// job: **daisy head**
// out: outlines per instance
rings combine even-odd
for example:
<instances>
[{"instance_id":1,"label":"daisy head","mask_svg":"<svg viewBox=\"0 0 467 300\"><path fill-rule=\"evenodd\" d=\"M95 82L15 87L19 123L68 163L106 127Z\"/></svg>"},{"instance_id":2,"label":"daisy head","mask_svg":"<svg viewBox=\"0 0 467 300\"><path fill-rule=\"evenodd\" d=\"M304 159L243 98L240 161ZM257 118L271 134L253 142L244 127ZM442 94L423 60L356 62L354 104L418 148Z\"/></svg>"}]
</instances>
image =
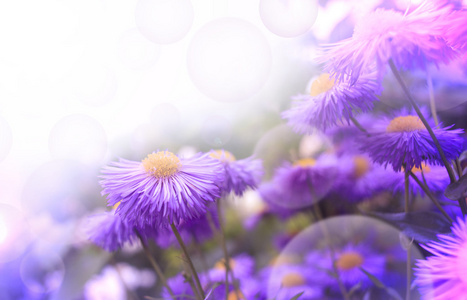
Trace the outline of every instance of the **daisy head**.
<instances>
[{"instance_id":1,"label":"daisy head","mask_svg":"<svg viewBox=\"0 0 467 300\"><path fill-rule=\"evenodd\" d=\"M360 269L363 269L378 278L382 278L386 268L386 256L373 250L370 244L360 244L348 243L335 249L333 255L329 249L323 249L315 251L311 251L305 258L305 263L311 268L315 268L315 276L325 277L326 285L330 287L334 290L338 290L338 283L333 273L337 270L339 278L346 287L350 288L360 283L364 290L372 285L371 281L365 273Z\"/></svg>"},{"instance_id":2,"label":"daisy head","mask_svg":"<svg viewBox=\"0 0 467 300\"><path fill-rule=\"evenodd\" d=\"M249 188L256 188L260 181L263 173L262 161L251 157L237 161L233 154L224 150L212 150L209 154L211 158L218 160L224 166L225 179L222 185L222 191L223 195L229 194L230 192L234 192L237 196L241 196Z\"/></svg>"},{"instance_id":3,"label":"daisy head","mask_svg":"<svg viewBox=\"0 0 467 300\"><path fill-rule=\"evenodd\" d=\"M112 205L121 202L116 211L125 221L143 227L149 224L156 226L161 225L165 226L171 223L178 224L181 220L197 218L206 211L206 206L220 197L221 193L220 187L224 178L224 174L222 166L217 160L211 159L208 155L198 154L190 158L181 158L168 151L160 151L150 154L141 161L133 161L121 159L117 162L112 162L103 169L100 183L103 188L102 195L107 194L108 204Z\"/></svg>"},{"instance_id":4,"label":"daisy head","mask_svg":"<svg viewBox=\"0 0 467 300\"><path fill-rule=\"evenodd\" d=\"M247 280L252 277L254 272L255 266L255 262L253 258L246 254L239 254L229 259L229 266L234 275L234 277L240 281ZM213 282L221 282L225 281L225 274L226 270L225 259L221 259L215 263L213 268L209 271L209 276Z\"/></svg>"},{"instance_id":5,"label":"daisy head","mask_svg":"<svg viewBox=\"0 0 467 300\"><path fill-rule=\"evenodd\" d=\"M418 287L424 299L431 299L435 300L448 299L466 299L467 291L467 227L466 220L458 217L452 228L452 234L446 235L444 234L438 235L438 241L434 241L421 246L433 255L423 260L418 260L415 269L415 283Z\"/></svg>"},{"instance_id":6,"label":"daisy head","mask_svg":"<svg viewBox=\"0 0 467 300\"><path fill-rule=\"evenodd\" d=\"M419 7L405 15L401 12L389 9L377 9L364 17L356 24L352 38L327 46L324 54L318 59L326 64L325 69L329 71L338 79L349 76L354 84L359 76L367 70L376 67L381 78L385 70L387 61L391 58L398 67L406 68L419 67L424 68L428 62L436 63L445 63L456 57L456 51L449 46L445 39L444 30L449 24L450 15L453 11L453 7L444 1L433 0L435 1L424 1Z\"/></svg>"},{"instance_id":7,"label":"daisy head","mask_svg":"<svg viewBox=\"0 0 467 300\"><path fill-rule=\"evenodd\" d=\"M347 154L340 157L338 167L339 176L334 189L344 200L354 203L357 203L363 201L380 192L389 188L392 184L391 179L395 178L395 173L387 170L379 164L374 164L369 156L362 154L357 154L351 155Z\"/></svg>"},{"instance_id":8,"label":"daisy head","mask_svg":"<svg viewBox=\"0 0 467 300\"><path fill-rule=\"evenodd\" d=\"M307 267L307 266L295 264L282 264L265 270L268 277L268 282L267 295L264 296L268 299L282 299L280 300L290 299L303 292L302 297L305 299L322 299L323 293L323 288L321 284L314 275L314 270Z\"/></svg>"},{"instance_id":9,"label":"daisy head","mask_svg":"<svg viewBox=\"0 0 467 300\"><path fill-rule=\"evenodd\" d=\"M443 166L433 165L422 163L420 168L418 167L413 167L411 171L421 182L425 182L430 190L432 192L438 195L442 195L447 187L450 183L450 179L446 170ZM405 188L405 184L404 167L401 172L397 173L396 181L394 186L394 190L398 192L403 192ZM409 179L409 188L410 192L414 195L425 195L421 188L411 176ZM443 196L440 196L445 199L447 199Z\"/></svg>"},{"instance_id":10,"label":"daisy head","mask_svg":"<svg viewBox=\"0 0 467 300\"><path fill-rule=\"evenodd\" d=\"M405 111L401 111L392 119L383 117L370 128L366 128L370 134L367 136L361 136L359 140L361 150L367 152L374 161L385 166L391 165L396 172L400 171L403 167L412 169L413 167L422 168L422 162L434 165L444 165L438 151L425 126L417 115ZM427 120L439 142L448 160L452 160L458 157L462 149L462 129L448 130L453 126L443 127L442 124L435 128L432 119Z\"/></svg>"},{"instance_id":11,"label":"daisy head","mask_svg":"<svg viewBox=\"0 0 467 300\"><path fill-rule=\"evenodd\" d=\"M371 110L373 106L373 102L378 100L375 95L381 92L381 86L372 74L362 75L352 86L347 78L342 78L338 81L332 78L326 72L314 80L311 86L311 92L307 95L300 95L294 98L295 102L292 108L282 113L282 117L288 120L289 125L296 131L302 133L308 132L314 128L325 130L342 120L348 121L356 112L365 112Z\"/></svg>"},{"instance_id":12,"label":"daisy head","mask_svg":"<svg viewBox=\"0 0 467 300\"><path fill-rule=\"evenodd\" d=\"M272 207L278 208L282 207L283 210L294 210L313 205L322 199L331 190L338 171L336 167L337 161L333 155L322 154L317 159L311 158L304 158L294 161L293 163L287 162L277 169L271 182L272 184L260 193L264 200Z\"/></svg>"}]
</instances>

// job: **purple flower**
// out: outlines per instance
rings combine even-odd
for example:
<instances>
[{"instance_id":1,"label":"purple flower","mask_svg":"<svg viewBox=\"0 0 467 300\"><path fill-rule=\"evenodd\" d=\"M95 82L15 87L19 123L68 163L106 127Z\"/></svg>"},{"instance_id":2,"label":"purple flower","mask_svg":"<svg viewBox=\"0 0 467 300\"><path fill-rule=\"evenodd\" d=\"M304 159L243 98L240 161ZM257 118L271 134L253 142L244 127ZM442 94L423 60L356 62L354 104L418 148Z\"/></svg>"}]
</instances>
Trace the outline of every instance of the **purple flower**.
<instances>
[{"instance_id":1,"label":"purple flower","mask_svg":"<svg viewBox=\"0 0 467 300\"><path fill-rule=\"evenodd\" d=\"M229 259L230 267L236 279L240 280L240 282L252 276L254 271L255 265L253 258L246 254L241 254L236 256ZM225 270L226 272L225 264L225 260L221 258L209 272L209 276L213 282L225 282Z\"/></svg>"},{"instance_id":2,"label":"purple flower","mask_svg":"<svg viewBox=\"0 0 467 300\"><path fill-rule=\"evenodd\" d=\"M422 161L435 165L443 165L441 158L427 130L418 116L410 114L405 111L401 111L394 119L383 118L375 123L372 128L367 128L371 136L363 136L360 138L361 150L367 152L374 161L387 167L388 164L392 166L395 171L400 171L404 165L408 168L412 169L413 167L422 168ZM448 130L453 126L443 127L441 123L437 128L430 124L434 133L438 140L446 156L447 160L452 160L458 157L460 153L462 145L462 129ZM428 123L433 123L430 118Z\"/></svg>"},{"instance_id":3,"label":"purple flower","mask_svg":"<svg viewBox=\"0 0 467 300\"><path fill-rule=\"evenodd\" d=\"M415 279L414 283L419 287L419 291L423 295L423 299L443 300L446 299L464 299L467 294L467 225L465 219L457 218L457 222L453 224L452 231L452 235L441 234L437 236L440 241L434 241L421 246L432 254L424 260L418 260L415 269Z\"/></svg>"},{"instance_id":4,"label":"purple flower","mask_svg":"<svg viewBox=\"0 0 467 300\"><path fill-rule=\"evenodd\" d=\"M434 0L432 1L424 1L419 7L405 15L401 12L392 10L378 9L370 13L359 21L355 26L353 36L338 43L327 46L326 52L319 60L326 63L325 70L330 71L339 81L347 76L351 76L351 82L355 83L361 74L374 67L375 61L380 77L384 74L386 63L392 58L397 67L407 68L418 67L425 68L426 64L431 62L436 64L441 62L446 63L456 57L456 51L449 46L445 39L445 29L448 24L453 8L443 0Z\"/></svg>"},{"instance_id":5,"label":"purple flower","mask_svg":"<svg viewBox=\"0 0 467 300\"><path fill-rule=\"evenodd\" d=\"M356 111L366 112L372 109L374 101L378 101L376 94L381 92L381 85L375 80L376 78L371 74L362 75L352 86L346 76L338 81L330 78L329 74L322 74L312 84L310 95L300 95L294 98L296 102L291 109L282 113L282 117L288 120L288 124L296 131L302 133L306 133L315 128L325 130L343 119L349 123L349 119L353 116Z\"/></svg>"},{"instance_id":6,"label":"purple flower","mask_svg":"<svg viewBox=\"0 0 467 300\"><path fill-rule=\"evenodd\" d=\"M89 218L89 226L88 230L89 239L102 248L108 251L115 251L122 247L126 242L133 243L137 238L134 230L135 227L122 220L120 216L115 214L113 211L94 215Z\"/></svg>"},{"instance_id":7,"label":"purple flower","mask_svg":"<svg viewBox=\"0 0 467 300\"><path fill-rule=\"evenodd\" d=\"M467 47L467 8L464 4L463 8L457 11L451 15L449 25L445 30L445 35L449 45L463 54L465 58Z\"/></svg>"},{"instance_id":8,"label":"purple flower","mask_svg":"<svg viewBox=\"0 0 467 300\"><path fill-rule=\"evenodd\" d=\"M347 288L350 288L361 282L363 288L368 288L372 283L366 274L362 272L360 268L362 268L379 279L382 279L386 266L386 257L372 250L370 245L359 244L357 245L350 243L338 249L335 249L335 261L333 262L330 250L320 251L316 251L310 252L306 258L307 265L315 269L315 276L326 276L328 284L336 290L338 289L337 279L330 275L333 271L333 264L334 262L340 279Z\"/></svg>"},{"instance_id":9,"label":"purple flower","mask_svg":"<svg viewBox=\"0 0 467 300\"><path fill-rule=\"evenodd\" d=\"M324 154L316 159L310 158L300 159L292 164L288 162L284 163L283 166L277 169L271 183L260 190L260 194L265 202L271 207L281 208L284 210L294 210L308 206L310 206L319 201L329 192L333 185L337 174L337 161L335 156Z\"/></svg>"},{"instance_id":10,"label":"purple flower","mask_svg":"<svg viewBox=\"0 0 467 300\"><path fill-rule=\"evenodd\" d=\"M360 202L390 187L396 177L396 173L387 170L380 165L372 163L370 158L365 155L345 155L340 157L338 166L339 170L339 175L334 190L346 200L355 203Z\"/></svg>"},{"instance_id":11,"label":"purple flower","mask_svg":"<svg viewBox=\"0 0 467 300\"><path fill-rule=\"evenodd\" d=\"M225 179L222 186L222 191L223 195L230 194L228 193L233 192L238 196L243 195L247 188L256 188L260 181L263 174L262 162L258 159L254 159L251 157L237 161L234 156L230 152L223 150L212 150L209 155L213 158L221 162L224 167L225 173Z\"/></svg>"},{"instance_id":12,"label":"purple flower","mask_svg":"<svg viewBox=\"0 0 467 300\"><path fill-rule=\"evenodd\" d=\"M271 268L269 267L264 271L268 275L267 295L265 295L268 299L287 300L303 292L302 296L299 298L308 299L322 299L323 293L323 289L320 281L314 276L314 272L309 268L303 265L285 264Z\"/></svg>"},{"instance_id":13,"label":"purple flower","mask_svg":"<svg viewBox=\"0 0 467 300\"><path fill-rule=\"evenodd\" d=\"M441 166L429 165L422 163L422 168L413 167L411 171L422 182L426 182L427 185L431 192L442 195L447 187L450 183L450 180L447 172L445 168ZM394 190L398 192L403 192L405 189L405 176L403 171L397 174L396 181L394 186ZM418 185L412 177L410 177L409 182L409 189L413 195L418 195L416 194L424 195L424 193L420 186ZM447 199L443 195L442 198Z\"/></svg>"},{"instance_id":14,"label":"purple flower","mask_svg":"<svg viewBox=\"0 0 467 300\"><path fill-rule=\"evenodd\" d=\"M221 164L207 155L199 154L190 158L180 158L168 151L160 151L149 155L140 162L121 159L117 162L111 162L109 166L103 167L101 184L103 188L102 195L107 194L109 206L121 202L116 211L125 221L143 226L150 224L154 226L166 226L170 223L178 224L181 220L197 218L205 213L207 204L216 200L221 194L220 186L224 178L224 172Z\"/></svg>"}]
</instances>

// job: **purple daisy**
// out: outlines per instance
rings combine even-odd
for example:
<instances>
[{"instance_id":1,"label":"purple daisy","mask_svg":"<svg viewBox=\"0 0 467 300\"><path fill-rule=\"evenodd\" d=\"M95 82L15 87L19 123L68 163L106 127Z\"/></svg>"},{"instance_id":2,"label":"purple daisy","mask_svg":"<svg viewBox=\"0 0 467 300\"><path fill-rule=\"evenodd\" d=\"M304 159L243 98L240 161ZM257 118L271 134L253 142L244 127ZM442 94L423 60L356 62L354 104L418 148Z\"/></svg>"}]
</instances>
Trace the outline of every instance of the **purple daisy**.
<instances>
[{"instance_id":1,"label":"purple daisy","mask_svg":"<svg viewBox=\"0 0 467 300\"><path fill-rule=\"evenodd\" d=\"M423 260L417 260L415 270L415 283L418 287L423 299L443 300L446 299L467 299L467 224L465 219L457 218L457 222L453 224L452 231L452 235L447 235L441 234L437 236L440 241L434 241L421 246L433 255Z\"/></svg>"},{"instance_id":2,"label":"purple daisy","mask_svg":"<svg viewBox=\"0 0 467 300\"><path fill-rule=\"evenodd\" d=\"M446 63L456 57L457 53L445 40L445 29L449 22L450 15L454 8L443 0L435 0L431 1L424 1L419 7L405 15L401 12L393 10L377 9L360 20L355 26L353 36L350 38L326 47L326 52L319 58L320 62L326 63L325 70L329 71L340 81L347 76L351 76L351 82L355 83L361 74L374 67L375 63L380 77L383 75L387 61L392 58L397 67L408 69L415 66L425 68L427 63Z\"/></svg>"},{"instance_id":3,"label":"purple daisy","mask_svg":"<svg viewBox=\"0 0 467 300\"><path fill-rule=\"evenodd\" d=\"M355 203L365 200L379 192L385 190L391 186L391 178L396 178L396 173L387 170L378 164L374 164L368 156L364 155L345 155L339 158L339 178L336 182L334 190L346 200Z\"/></svg>"},{"instance_id":4,"label":"purple daisy","mask_svg":"<svg viewBox=\"0 0 467 300\"><path fill-rule=\"evenodd\" d=\"M381 279L386 270L386 257L374 251L367 245L359 244L357 245L350 243L335 251L335 261L333 262L330 251L314 251L309 253L306 258L306 264L316 270L315 274L327 277L327 282L333 289L338 290L337 280L331 275L333 271L333 263L335 264L340 279L347 288L351 288L360 282L363 288L367 288L372 285L371 281L366 274L362 272L360 268L362 268L379 279Z\"/></svg>"},{"instance_id":5,"label":"purple daisy","mask_svg":"<svg viewBox=\"0 0 467 300\"><path fill-rule=\"evenodd\" d=\"M263 277L268 274L267 295L265 295L265 299L270 299L287 300L303 292L302 296L299 298L308 299L322 299L323 291L321 283L315 276L314 269L311 269L303 265L286 264L282 265L279 265L272 268L268 267L264 272Z\"/></svg>"},{"instance_id":6,"label":"purple daisy","mask_svg":"<svg viewBox=\"0 0 467 300\"><path fill-rule=\"evenodd\" d=\"M396 172L400 171L405 164L406 168L422 168L422 162L426 162L433 165L444 165L434 143L424 125L418 116L411 114L406 111L401 111L395 118L391 119L383 117L374 124L372 128L368 128L369 136L362 136L359 140L361 146L361 150L367 152L374 161L385 166L391 165ZM458 157L462 148L462 129L448 130L453 126L443 127L441 123L435 128L432 119L427 119L444 152L448 160L452 160Z\"/></svg>"},{"instance_id":7,"label":"purple daisy","mask_svg":"<svg viewBox=\"0 0 467 300\"><path fill-rule=\"evenodd\" d=\"M224 167L225 173L225 179L223 183L222 190L223 195L229 194L230 192L234 192L237 196L241 196L249 188L256 188L258 185L263 175L262 161L261 160L250 157L238 161L230 152L223 150L210 150L209 156L221 162Z\"/></svg>"},{"instance_id":8,"label":"purple daisy","mask_svg":"<svg viewBox=\"0 0 467 300\"><path fill-rule=\"evenodd\" d=\"M442 195L447 187L450 183L450 180L447 172L445 168L441 166L429 165L422 163L422 168L415 167L411 170L414 174L421 182L425 182L430 190L432 192L438 195ZM396 174L398 175L394 186L394 190L398 192L403 192L405 189L405 178L403 170L402 172ZM424 195L424 193L420 186L418 185L412 177L410 177L409 184L409 189L413 195ZM443 199L447 199L443 195Z\"/></svg>"},{"instance_id":9,"label":"purple daisy","mask_svg":"<svg viewBox=\"0 0 467 300\"><path fill-rule=\"evenodd\" d=\"M272 182L277 186L280 191L281 199L273 198L269 200L264 198L266 203L274 202L274 206L282 206L283 208L296 209L312 205L316 203L326 196L333 186L337 173L337 160L334 155L322 154L317 159L311 158L305 158L297 160L292 164L288 162L284 163L283 166L277 169Z\"/></svg>"},{"instance_id":10,"label":"purple daisy","mask_svg":"<svg viewBox=\"0 0 467 300\"><path fill-rule=\"evenodd\" d=\"M235 278L241 281L246 278L252 277L255 267L255 263L253 258L246 254L240 254L229 259L230 267L233 273ZM225 270L226 272L225 263L225 259L219 260L209 272L209 277L212 281L217 282L225 282Z\"/></svg>"},{"instance_id":11,"label":"purple daisy","mask_svg":"<svg viewBox=\"0 0 467 300\"><path fill-rule=\"evenodd\" d=\"M103 188L102 195L107 194L109 206L121 202L116 211L125 221L143 226L150 224L157 226L161 225L165 226L171 223L178 224L180 220L197 218L205 213L207 204L214 201L221 196L220 186L224 178L224 172L221 164L207 155L199 154L190 158L180 158L168 151L159 151L149 155L140 162L121 159L117 162L111 162L109 166L103 167L101 184Z\"/></svg>"},{"instance_id":12,"label":"purple daisy","mask_svg":"<svg viewBox=\"0 0 467 300\"><path fill-rule=\"evenodd\" d=\"M346 76L338 81L331 78L329 74L326 73L319 76L312 84L310 94L297 96L293 99L296 101L292 108L282 113L282 117L288 120L288 124L296 131L302 133L306 133L315 128L325 130L343 119L349 123L349 120L356 111L366 112L372 109L374 101L378 101L376 94L381 93L381 86L375 79L374 74L366 74L361 76L352 86Z\"/></svg>"},{"instance_id":13,"label":"purple daisy","mask_svg":"<svg viewBox=\"0 0 467 300\"><path fill-rule=\"evenodd\" d=\"M100 247L110 252L120 249L126 242L133 243L137 238L135 231L135 227L122 220L120 216L115 214L113 211L90 216L89 221L88 235L90 240Z\"/></svg>"}]
</instances>

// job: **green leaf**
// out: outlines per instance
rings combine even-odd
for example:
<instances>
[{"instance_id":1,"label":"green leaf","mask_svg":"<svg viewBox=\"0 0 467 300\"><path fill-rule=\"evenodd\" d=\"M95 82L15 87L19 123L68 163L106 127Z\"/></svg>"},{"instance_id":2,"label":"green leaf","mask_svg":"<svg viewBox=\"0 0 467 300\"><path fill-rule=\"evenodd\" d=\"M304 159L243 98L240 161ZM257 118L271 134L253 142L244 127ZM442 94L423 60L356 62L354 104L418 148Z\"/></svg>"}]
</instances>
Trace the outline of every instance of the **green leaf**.
<instances>
[{"instance_id":1,"label":"green leaf","mask_svg":"<svg viewBox=\"0 0 467 300\"><path fill-rule=\"evenodd\" d=\"M297 294L293 297L289 300L296 300L300 298L298 297L300 297L304 294L304 290L303 292L301 292Z\"/></svg>"}]
</instances>

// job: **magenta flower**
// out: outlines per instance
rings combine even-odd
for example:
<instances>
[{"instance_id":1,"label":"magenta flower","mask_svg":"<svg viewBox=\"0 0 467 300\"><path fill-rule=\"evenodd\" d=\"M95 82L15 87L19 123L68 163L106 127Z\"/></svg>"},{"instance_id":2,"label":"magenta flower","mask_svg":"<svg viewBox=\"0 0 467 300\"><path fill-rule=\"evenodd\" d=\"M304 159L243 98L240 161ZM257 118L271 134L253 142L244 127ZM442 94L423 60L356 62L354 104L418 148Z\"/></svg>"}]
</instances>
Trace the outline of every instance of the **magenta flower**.
<instances>
[{"instance_id":1,"label":"magenta flower","mask_svg":"<svg viewBox=\"0 0 467 300\"><path fill-rule=\"evenodd\" d=\"M403 166L410 169L414 167L421 168L423 162L435 165L443 165L441 158L427 130L419 117L406 111L401 111L395 118L391 119L383 117L373 125L373 127L367 129L371 136L361 136L360 139L361 150L367 152L374 161L385 166L391 165L395 171L400 171ZM448 160L452 160L458 157L462 149L463 140L461 135L463 131L462 129L448 130L453 126L443 127L442 124L435 128L432 119L427 119L441 146Z\"/></svg>"},{"instance_id":2,"label":"magenta flower","mask_svg":"<svg viewBox=\"0 0 467 300\"><path fill-rule=\"evenodd\" d=\"M423 299L441 300L448 299L464 299L467 294L467 224L465 219L457 218L457 222L453 224L452 231L452 235L441 234L437 236L439 241L434 241L421 246L433 255L423 260L418 260L416 264L415 273L415 283L418 287Z\"/></svg>"},{"instance_id":3,"label":"magenta flower","mask_svg":"<svg viewBox=\"0 0 467 300\"><path fill-rule=\"evenodd\" d=\"M450 15L453 11L453 7L442 0L435 0L431 1L424 1L419 7L405 15L401 12L393 10L378 9L370 13L359 21L355 26L353 36L350 38L326 47L325 52L318 61L326 63L325 69L339 80L350 77L353 84L358 78L368 70L376 67L381 78L384 73L388 60L392 59L397 67L409 69L415 67L425 68L427 63L446 63L457 56L457 52L446 42L445 31L450 21Z\"/></svg>"},{"instance_id":4,"label":"magenta flower","mask_svg":"<svg viewBox=\"0 0 467 300\"><path fill-rule=\"evenodd\" d=\"M237 196L241 196L249 188L255 189L259 183L263 174L262 161L251 157L241 160L237 160L230 152L223 150L211 150L209 156L219 161L220 161L224 168L225 174L225 179L222 186L222 191L223 195L229 194L230 192L234 192Z\"/></svg>"},{"instance_id":5,"label":"magenta flower","mask_svg":"<svg viewBox=\"0 0 467 300\"><path fill-rule=\"evenodd\" d=\"M362 75L352 86L346 76L339 81L330 78L329 74L322 74L312 84L310 95L300 95L294 98L296 102L291 109L282 113L282 117L288 120L288 124L296 131L302 133L306 133L315 128L325 130L343 119L349 123L349 120L357 111L364 112L371 110L373 106L373 102L378 100L376 96L381 90L381 85L375 80L375 76L371 74Z\"/></svg>"},{"instance_id":6,"label":"magenta flower","mask_svg":"<svg viewBox=\"0 0 467 300\"><path fill-rule=\"evenodd\" d=\"M101 184L103 188L102 195L107 194L109 206L121 202L116 211L124 221L143 227L149 225L156 227L160 225L166 226L170 223L178 224L181 220L197 218L205 213L207 205L221 196L221 187L224 177L224 171L222 165L216 160L212 159L207 155L199 154L191 158L180 158L168 151L160 151L149 155L140 162L121 159L117 162L111 162L109 166L103 167Z\"/></svg>"},{"instance_id":7,"label":"magenta flower","mask_svg":"<svg viewBox=\"0 0 467 300\"><path fill-rule=\"evenodd\" d=\"M446 39L449 45L453 48L457 50L465 57L467 50L467 7L464 6L463 8L457 11L450 16L450 21L449 26L446 27L445 32Z\"/></svg>"}]
</instances>

